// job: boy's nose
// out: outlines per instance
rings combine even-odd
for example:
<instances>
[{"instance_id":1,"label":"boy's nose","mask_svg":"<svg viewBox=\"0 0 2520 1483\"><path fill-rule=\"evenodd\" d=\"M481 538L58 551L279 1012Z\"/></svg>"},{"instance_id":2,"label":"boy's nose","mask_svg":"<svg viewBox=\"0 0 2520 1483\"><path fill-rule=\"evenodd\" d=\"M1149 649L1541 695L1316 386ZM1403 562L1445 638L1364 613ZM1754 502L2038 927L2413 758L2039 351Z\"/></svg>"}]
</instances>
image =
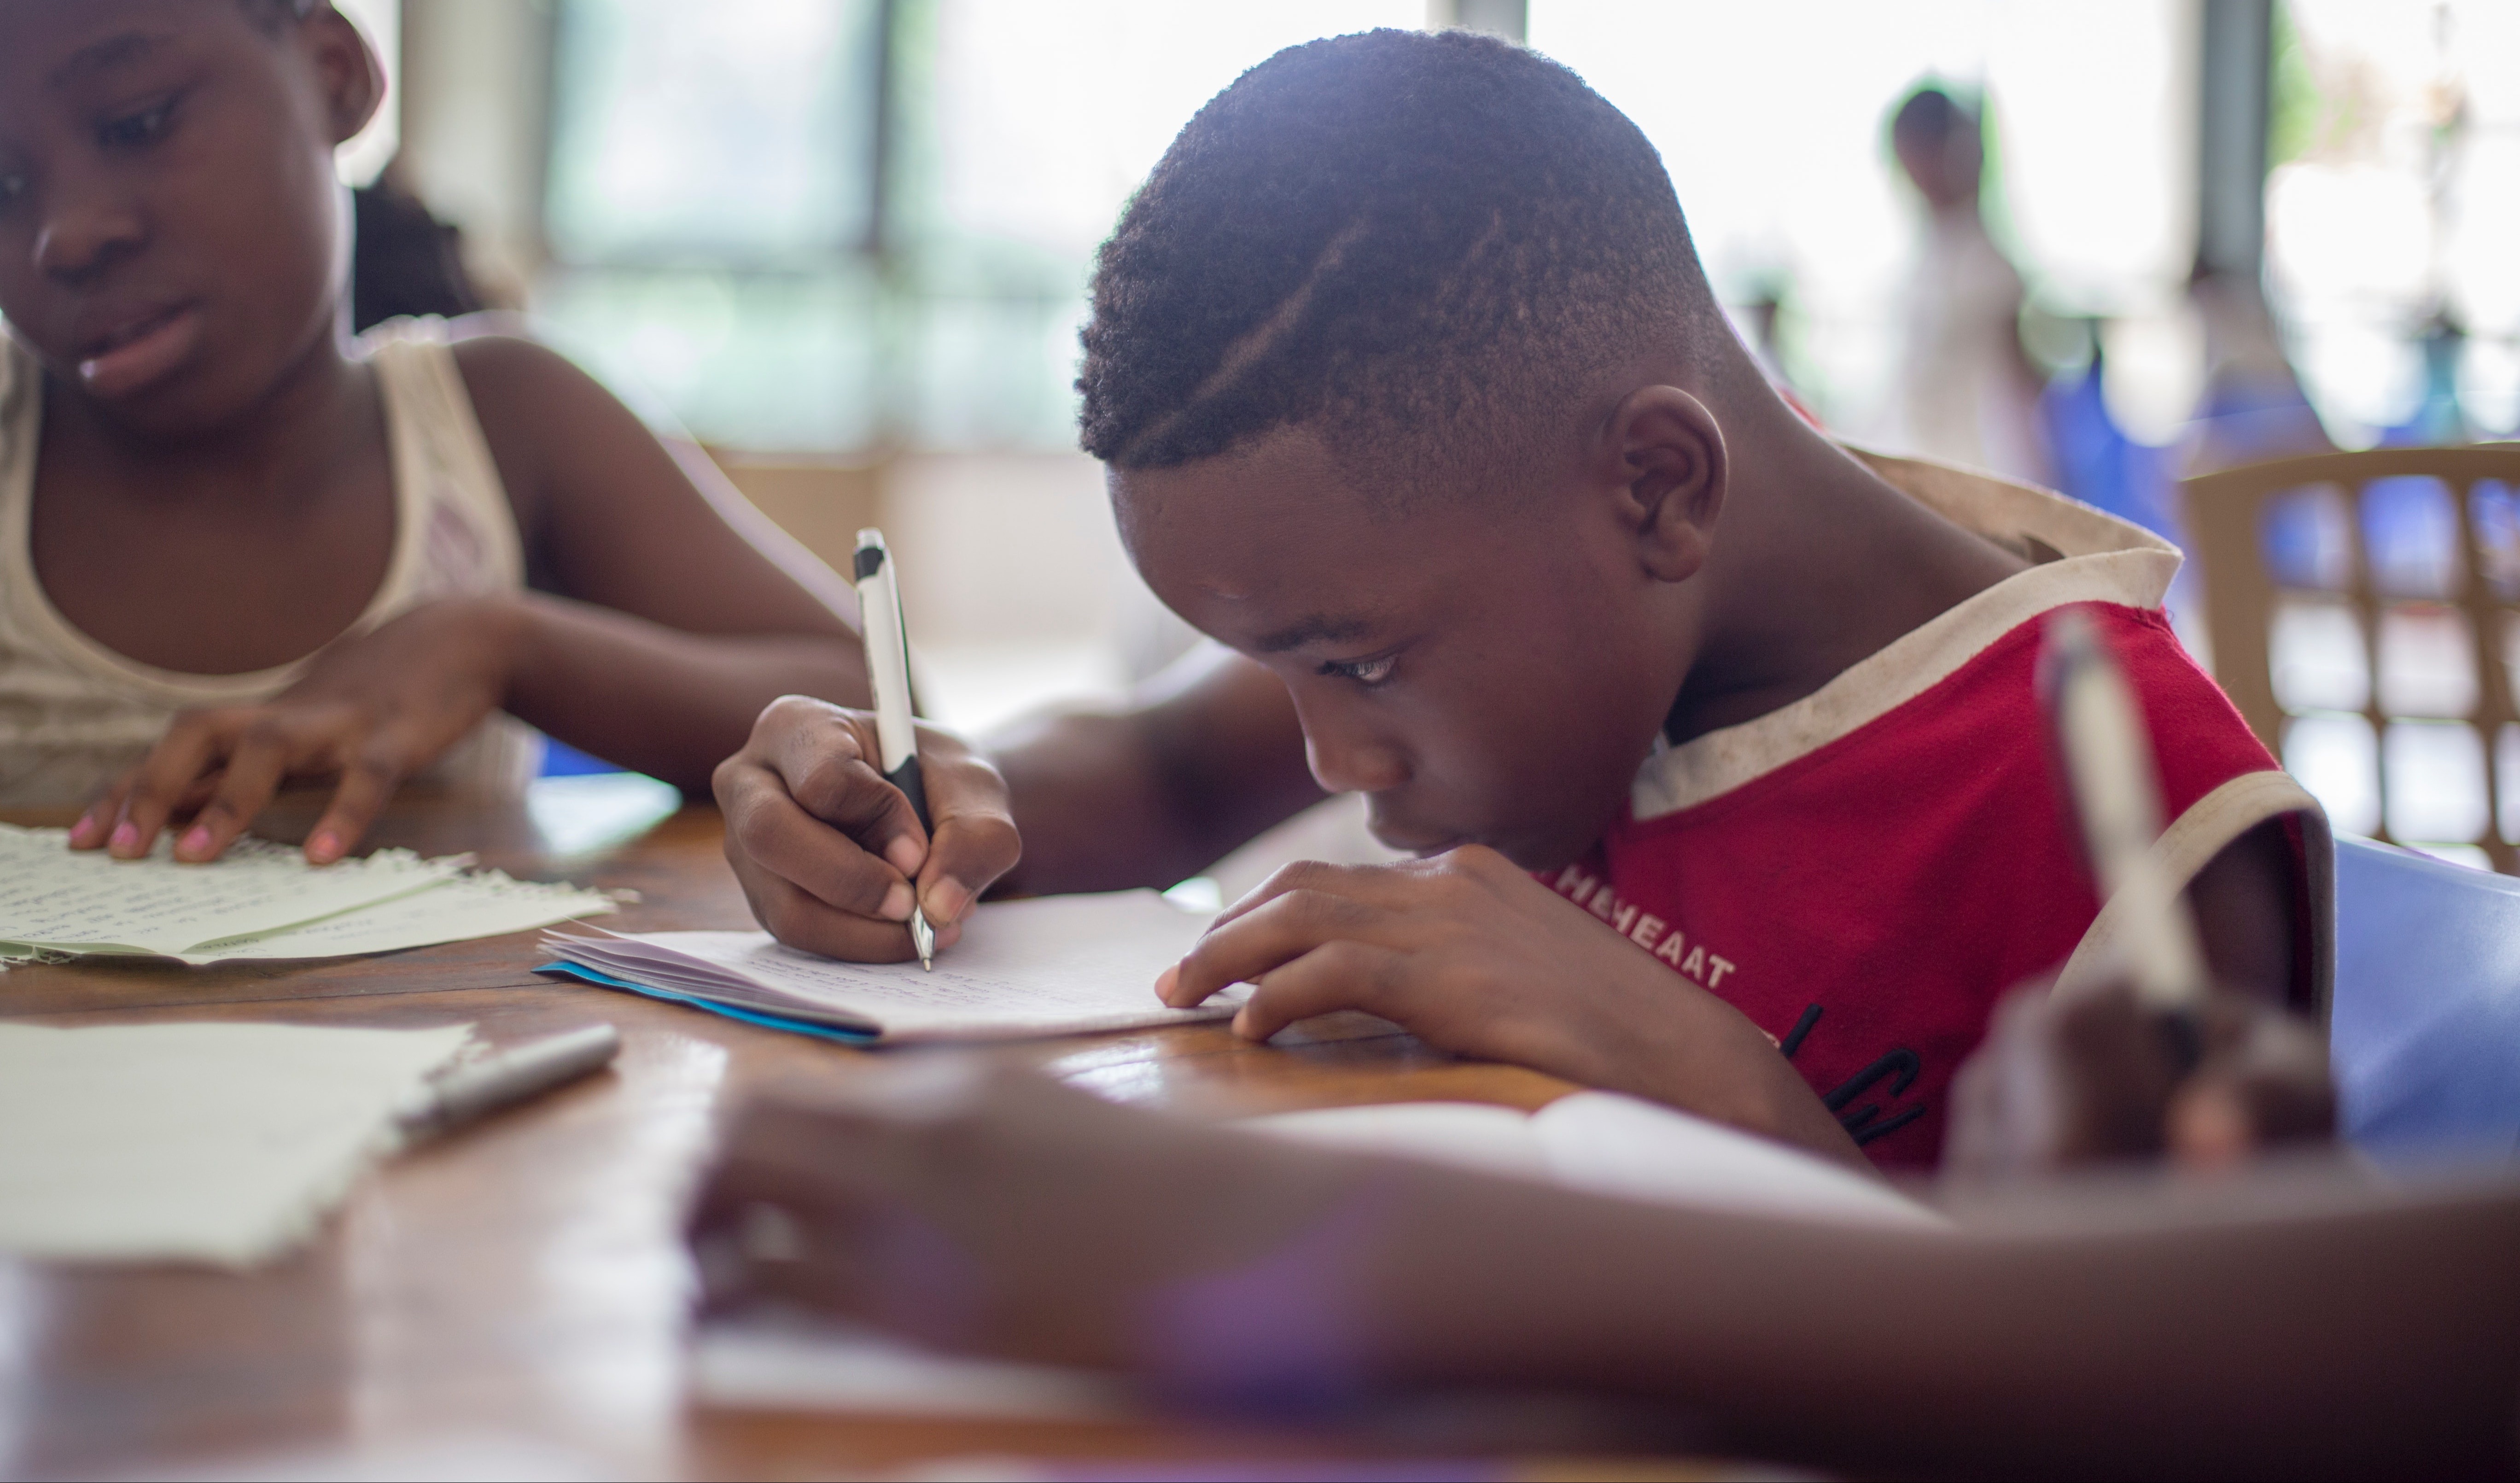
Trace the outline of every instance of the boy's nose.
<instances>
[{"instance_id":1,"label":"boy's nose","mask_svg":"<svg viewBox=\"0 0 2520 1483\"><path fill-rule=\"evenodd\" d=\"M1408 782L1411 774L1404 751L1384 739L1322 730L1306 717L1307 759L1314 778L1327 791L1373 793L1393 789Z\"/></svg>"},{"instance_id":2,"label":"boy's nose","mask_svg":"<svg viewBox=\"0 0 2520 1483\"><path fill-rule=\"evenodd\" d=\"M38 271L67 284L81 284L135 250L145 238L144 218L131 202L97 192L57 189L34 238L34 263Z\"/></svg>"}]
</instances>

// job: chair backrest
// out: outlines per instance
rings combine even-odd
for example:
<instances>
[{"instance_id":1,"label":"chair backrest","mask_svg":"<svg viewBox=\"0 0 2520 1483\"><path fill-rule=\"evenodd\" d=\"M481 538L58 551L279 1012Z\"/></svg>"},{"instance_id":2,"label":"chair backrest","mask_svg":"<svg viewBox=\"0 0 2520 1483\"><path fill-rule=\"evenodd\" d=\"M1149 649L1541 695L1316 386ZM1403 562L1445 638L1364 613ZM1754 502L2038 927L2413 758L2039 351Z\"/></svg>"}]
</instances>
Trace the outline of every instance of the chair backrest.
<instances>
[{"instance_id":1,"label":"chair backrest","mask_svg":"<svg viewBox=\"0 0 2520 1483\"><path fill-rule=\"evenodd\" d=\"M2341 835L2336 841L2336 958L2329 1050L2341 1099L2342 1131L2349 1142L2372 1153L2489 1152L2507 1157L2520 1151L2520 880L2445 863L2385 844Z\"/></svg>"},{"instance_id":2,"label":"chair backrest","mask_svg":"<svg viewBox=\"0 0 2520 1483\"><path fill-rule=\"evenodd\" d=\"M2281 757L2294 713L2331 710L2330 722L2368 725L2376 817L2366 831L2390 838L2392 766L2375 765L2403 740L2406 757L2448 756L2482 773L2482 825L2464 839L2437 828L2415 837L2428 844L2474 844L2499 872L2520 871L2520 853L2504 835L2506 768L2520 773L2520 717L2515 717L2513 665L2520 655L2520 443L2323 454L2240 467L2191 478L2179 486L2182 524L2203 581L2206 636L2215 676L2264 742ZM2280 696L2272 636L2280 616L2298 633L2344 634L2348 660L2359 644L2361 681L2327 682L2324 696ZM2453 650L2464 644L2464 664L2435 665L2422 699L2391 680L2409 669L2403 655ZM2407 736L2392 736L2392 722L2421 717ZM2520 824L2520 797L2506 816Z\"/></svg>"}]
</instances>

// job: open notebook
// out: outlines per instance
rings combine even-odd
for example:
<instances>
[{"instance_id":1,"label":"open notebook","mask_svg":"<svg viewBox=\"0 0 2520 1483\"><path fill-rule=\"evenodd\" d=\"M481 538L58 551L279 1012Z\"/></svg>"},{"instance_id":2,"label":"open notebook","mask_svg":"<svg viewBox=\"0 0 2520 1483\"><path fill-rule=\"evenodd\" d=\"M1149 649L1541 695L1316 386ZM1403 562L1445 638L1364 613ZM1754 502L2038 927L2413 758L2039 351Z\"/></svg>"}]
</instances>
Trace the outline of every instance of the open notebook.
<instances>
[{"instance_id":1,"label":"open notebook","mask_svg":"<svg viewBox=\"0 0 2520 1483\"><path fill-rule=\"evenodd\" d=\"M543 969L769 1024L859 1043L1007 1039L1110 1031L1229 1016L1242 996L1222 996L1195 1010L1170 1010L1154 997L1153 981L1192 947L1211 918L1178 908L1150 890L988 903L968 918L961 940L939 954L932 972L916 964L847 964L783 946L763 932L695 931L591 936L551 932L542 946L558 960Z\"/></svg>"}]
</instances>

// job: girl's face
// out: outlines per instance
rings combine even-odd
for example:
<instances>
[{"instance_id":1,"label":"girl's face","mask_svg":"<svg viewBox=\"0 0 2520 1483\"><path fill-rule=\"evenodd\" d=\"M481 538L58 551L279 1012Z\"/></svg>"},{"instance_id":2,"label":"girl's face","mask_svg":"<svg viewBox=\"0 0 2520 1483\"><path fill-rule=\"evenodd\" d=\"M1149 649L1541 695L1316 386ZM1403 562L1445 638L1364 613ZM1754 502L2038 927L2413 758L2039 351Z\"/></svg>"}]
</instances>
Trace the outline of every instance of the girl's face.
<instances>
[{"instance_id":1,"label":"girl's face","mask_svg":"<svg viewBox=\"0 0 2520 1483\"><path fill-rule=\"evenodd\" d=\"M12 0L0 5L0 311L63 387L87 397L107 418L146 437L178 440L217 429L259 402L288 372L338 336L348 247L344 202L333 171L334 147L362 126L382 96L382 79L357 30L328 9L301 22L232 0Z\"/></svg>"}]
</instances>

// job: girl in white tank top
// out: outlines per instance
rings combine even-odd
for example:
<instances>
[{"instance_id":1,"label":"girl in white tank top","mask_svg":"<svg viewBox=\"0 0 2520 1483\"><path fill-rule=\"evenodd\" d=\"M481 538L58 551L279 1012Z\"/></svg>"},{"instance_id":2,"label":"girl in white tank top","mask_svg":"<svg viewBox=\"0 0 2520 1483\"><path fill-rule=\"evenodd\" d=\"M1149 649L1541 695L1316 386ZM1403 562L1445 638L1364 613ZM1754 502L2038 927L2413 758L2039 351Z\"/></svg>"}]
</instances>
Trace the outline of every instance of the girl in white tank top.
<instances>
[{"instance_id":1,"label":"girl in white tank top","mask_svg":"<svg viewBox=\"0 0 2520 1483\"><path fill-rule=\"evenodd\" d=\"M180 673L134 661L98 644L63 618L37 580L29 548L31 507L42 422L43 373L17 339L0 335L0 808L49 808L83 804L144 757L180 709L267 702L300 678L322 649L281 667L222 676ZM428 600L521 591L525 575L517 524L440 320L390 321L362 336L358 349L374 368L387 429L396 518L387 574L343 639L355 638ZM540 742L530 727L495 711L423 776L478 796L518 791L537 766Z\"/></svg>"}]
</instances>

